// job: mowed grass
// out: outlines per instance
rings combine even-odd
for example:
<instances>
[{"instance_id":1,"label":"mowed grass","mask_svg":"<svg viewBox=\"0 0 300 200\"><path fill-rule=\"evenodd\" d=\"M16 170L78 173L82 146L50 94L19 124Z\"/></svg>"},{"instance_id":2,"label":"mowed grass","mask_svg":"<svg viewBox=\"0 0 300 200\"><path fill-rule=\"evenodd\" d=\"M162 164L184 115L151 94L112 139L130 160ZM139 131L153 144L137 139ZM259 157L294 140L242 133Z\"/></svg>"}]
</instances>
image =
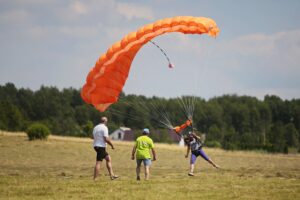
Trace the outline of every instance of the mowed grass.
<instances>
[{"instance_id":1,"label":"mowed grass","mask_svg":"<svg viewBox=\"0 0 300 200\"><path fill-rule=\"evenodd\" d=\"M97 182L92 181L93 169L95 162L95 153L92 147L92 140L88 139L57 137L52 136L46 141L29 141L24 133L8 133L0 132L0 199L165 199L273 199L300 199L300 155L267 154L256 152L246 152L238 151L234 152L217 149L204 148L205 152L217 163L223 168L217 171L200 157L197 161L195 171L195 177L188 177L189 160L183 157L187 149L172 145L156 144L157 161L153 162L151 169L151 176L149 181L143 180L139 182L135 180L135 161L130 160L133 143L115 142L115 150L108 149L111 156L115 173L119 175L120 179L110 181L104 162L101 169L101 174Z\"/></svg>"}]
</instances>

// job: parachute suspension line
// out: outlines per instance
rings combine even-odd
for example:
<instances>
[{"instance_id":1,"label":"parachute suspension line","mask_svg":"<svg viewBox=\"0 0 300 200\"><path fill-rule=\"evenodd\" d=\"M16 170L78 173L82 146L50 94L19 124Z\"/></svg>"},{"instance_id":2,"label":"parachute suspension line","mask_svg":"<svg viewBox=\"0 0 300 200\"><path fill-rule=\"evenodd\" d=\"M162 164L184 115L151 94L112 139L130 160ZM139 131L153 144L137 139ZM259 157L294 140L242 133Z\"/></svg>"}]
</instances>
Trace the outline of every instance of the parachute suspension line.
<instances>
[{"instance_id":1,"label":"parachute suspension line","mask_svg":"<svg viewBox=\"0 0 300 200\"><path fill-rule=\"evenodd\" d=\"M164 108L160 109L159 110L159 106L154 104L155 103L150 103L151 107L153 108L155 112L159 114L162 118L163 119L159 120L154 119L158 122L164 126L170 129L174 128L173 127L172 123L170 121L168 114Z\"/></svg>"},{"instance_id":2,"label":"parachute suspension line","mask_svg":"<svg viewBox=\"0 0 300 200\"><path fill-rule=\"evenodd\" d=\"M183 97L178 99L179 103L185 114L188 119L193 119L193 114L195 106L195 99L197 98L193 97Z\"/></svg>"},{"instance_id":3,"label":"parachute suspension line","mask_svg":"<svg viewBox=\"0 0 300 200\"><path fill-rule=\"evenodd\" d=\"M119 110L115 109L112 107L110 107L109 110L111 113L119 116L124 116L135 121L141 120L140 119L140 117L135 116L137 115L128 114L130 113L125 113ZM120 102L127 104L129 106L135 105L133 104L135 103L130 103L126 101L125 102L125 98L121 98L118 100L122 100Z\"/></svg>"},{"instance_id":4,"label":"parachute suspension line","mask_svg":"<svg viewBox=\"0 0 300 200\"><path fill-rule=\"evenodd\" d=\"M168 66L169 68L173 68L174 66L171 62L168 56L164 50L157 44L153 41L152 40L148 41L151 43L159 49L163 54L167 60L168 62Z\"/></svg>"},{"instance_id":5,"label":"parachute suspension line","mask_svg":"<svg viewBox=\"0 0 300 200\"><path fill-rule=\"evenodd\" d=\"M169 128L172 127L171 123L169 119L168 115L164 109L160 109L158 108L159 106L154 104L150 102L150 104L151 108L147 107L147 103L142 100L136 100L136 103L145 110L149 113L153 112L153 111L163 118L162 120L158 120L155 118L152 117L150 118L157 122ZM135 104L133 103L132 103L133 105Z\"/></svg>"},{"instance_id":6,"label":"parachute suspension line","mask_svg":"<svg viewBox=\"0 0 300 200\"><path fill-rule=\"evenodd\" d=\"M148 108L149 113L153 112L154 111L161 117L163 118L159 120L155 119L157 118L151 118L153 119L157 122L164 126L165 127L169 128L169 129L173 128L172 124L171 123L168 115L164 108L159 109L159 105L153 104L155 103L150 102L150 105L152 109L150 109ZM144 103L140 103L143 104L145 106L146 104Z\"/></svg>"},{"instance_id":7,"label":"parachute suspension line","mask_svg":"<svg viewBox=\"0 0 300 200\"><path fill-rule=\"evenodd\" d=\"M150 103L150 106L151 108L148 107L145 101L137 99L133 100L136 102L129 102L125 100L127 98L123 98L118 100L123 100L123 103L128 104L126 105L131 106L137 105L139 106L148 113L153 113L153 111L161 117L164 118L161 120L157 120L159 119L153 118L151 115L151 119L160 124L164 126L162 127L166 127L170 129L173 128L173 127L169 119L168 115L164 109L160 109L157 107L160 107L154 104L155 103ZM139 119L135 116L131 117L129 116L129 118L134 119ZM122 114L121 111L117 111L121 114ZM126 114L128 115L130 114Z\"/></svg>"},{"instance_id":8,"label":"parachute suspension line","mask_svg":"<svg viewBox=\"0 0 300 200\"><path fill-rule=\"evenodd\" d=\"M115 115L121 116L125 116L124 115L128 118L133 120L136 121L140 120L141 119L137 117L127 113L124 113L118 110L111 108L109 108L109 112Z\"/></svg>"},{"instance_id":9,"label":"parachute suspension line","mask_svg":"<svg viewBox=\"0 0 300 200\"><path fill-rule=\"evenodd\" d=\"M190 112L192 119L193 117L193 115L195 108L196 97L194 96L192 96L191 101L191 105Z\"/></svg>"},{"instance_id":10,"label":"parachute suspension line","mask_svg":"<svg viewBox=\"0 0 300 200\"><path fill-rule=\"evenodd\" d=\"M189 117L188 113L187 108L183 100L184 97L180 98L179 96L178 101L178 102L186 117L188 118Z\"/></svg>"}]
</instances>

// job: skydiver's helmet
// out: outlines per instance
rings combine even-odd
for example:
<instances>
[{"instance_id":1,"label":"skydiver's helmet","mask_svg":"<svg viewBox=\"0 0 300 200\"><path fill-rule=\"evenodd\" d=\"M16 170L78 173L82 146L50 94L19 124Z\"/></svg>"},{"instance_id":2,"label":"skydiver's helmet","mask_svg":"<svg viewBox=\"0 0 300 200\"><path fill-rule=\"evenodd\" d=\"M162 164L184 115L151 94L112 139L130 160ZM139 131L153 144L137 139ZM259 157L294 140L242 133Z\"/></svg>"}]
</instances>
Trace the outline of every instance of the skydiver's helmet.
<instances>
[{"instance_id":1,"label":"skydiver's helmet","mask_svg":"<svg viewBox=\"0 0 300 200\"><path fill-rule=\"evenodd\" d=\"M187 135L188 137L189 138L193 138L194 136L192 131L189 131Z\"/></svg>"},{"instance_id":2,"label":"skydiver's helmet","mask_svg":"<svg viewBox=\"0 0 300 200\"><path fill-rule=\"evenodd\" d=\"M193 139L193 135L191 131L189 131L184 137L184 141L187 143Z\"/></svg>"},{"instance_id":3,"label":"skydiver's helmet","mask_svg":"<svg viewBox=\"0 0 300 200\"><path fill-rule=\"evenodd\" d=\"M184 136L183 139L185 144L188 145L190 141L189 137L188 136Z\"/></svg>"}]
</instances>

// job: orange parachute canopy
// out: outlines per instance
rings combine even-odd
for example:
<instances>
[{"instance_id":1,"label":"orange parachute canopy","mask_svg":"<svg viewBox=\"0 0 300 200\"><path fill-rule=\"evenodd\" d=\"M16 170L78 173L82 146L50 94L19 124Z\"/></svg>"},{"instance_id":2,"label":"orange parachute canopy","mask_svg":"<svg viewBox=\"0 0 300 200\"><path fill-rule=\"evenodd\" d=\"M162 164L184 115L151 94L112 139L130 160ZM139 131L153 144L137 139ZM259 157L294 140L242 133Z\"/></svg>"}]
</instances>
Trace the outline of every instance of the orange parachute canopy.
<instances>
[{"instance_id":1,"label":"orange parachute canopy","mask_svg":"<svg viewBox=\"0 0 300 200\"><path fill-rule=\"evenodd\" d=\"M174 127L173 130L178 134L180 134L181 130L182 131L189 126L193 125L192 124L192 120L190 119L188 119L185 123L179 126Z\"/></svg>"},{"instance_id":2,"label":"orange parachute canopy","mask_svg":"<svg viewBox=\"0 0 300 200\"><path fill-rule=\"evenodd\" d=\"M81 96L86 103L93 104L99 111L103 112L112 104L118 100L118 98L127 79L131 64L135 56L141 47L156 36L171 32L180 32L186 34L203 34L205 33L215 38L219 32L219 29L216 24L212 19L202 17L182 16L178 16L176 17L163 19L142 27L135 32L132 32L127 35L121 40L112 45L98 60L87 76L86 82L81 91Z\"/></svg>"}]
</instances>

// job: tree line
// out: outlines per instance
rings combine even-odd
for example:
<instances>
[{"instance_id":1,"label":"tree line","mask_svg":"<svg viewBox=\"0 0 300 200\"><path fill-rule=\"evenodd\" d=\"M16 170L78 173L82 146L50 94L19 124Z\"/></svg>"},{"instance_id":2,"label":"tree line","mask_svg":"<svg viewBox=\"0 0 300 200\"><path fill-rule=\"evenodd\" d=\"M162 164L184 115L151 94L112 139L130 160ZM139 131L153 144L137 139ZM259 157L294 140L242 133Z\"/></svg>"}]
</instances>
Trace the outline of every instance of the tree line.
<instances>
[{"instance_id":1,"label":"tree line","mask_svg":"<svg viewBox=\"0 0 300 200\"><path fill-rule=\"evenodd\" d=\"M168 99L154 96L149 98L141 95L127 95L122 93L118 102L114 104L105 112L101 113L92 106L84 103L80 96L80 90L72 88L67 88L60 90L55 87L51 87L41 86L39 90L35 91L23 88L17 89L13 83L7 83L4 85L0 85L0 129L10 131L25 131L32 123L37 122L43 123L50 129L52 134L85 137L89 137L93 126L99 123L99 119L103 114L109 118L109 130L113 131L121 126L129 127L134 130L140 130L146 126L153 130L158 130L162 133L161 137L156 137L155 140L161 142L171 141L166 137L166 129L161 122L167 118L174 125L178 125L183 123L187 119L180 103L180 98L172 98ZM273 95L266 95L263 101L250 96L225 95L207 100L198 97L191 97L193 100L193 114L194 128L198 131L206 134L206 144L209 146L214 146L232 150L239 149L257 149L266 150L272 152L288 152L289 150L300 151L300 99L284 100L277 96Z\"/></svg>"}]
</instances>

